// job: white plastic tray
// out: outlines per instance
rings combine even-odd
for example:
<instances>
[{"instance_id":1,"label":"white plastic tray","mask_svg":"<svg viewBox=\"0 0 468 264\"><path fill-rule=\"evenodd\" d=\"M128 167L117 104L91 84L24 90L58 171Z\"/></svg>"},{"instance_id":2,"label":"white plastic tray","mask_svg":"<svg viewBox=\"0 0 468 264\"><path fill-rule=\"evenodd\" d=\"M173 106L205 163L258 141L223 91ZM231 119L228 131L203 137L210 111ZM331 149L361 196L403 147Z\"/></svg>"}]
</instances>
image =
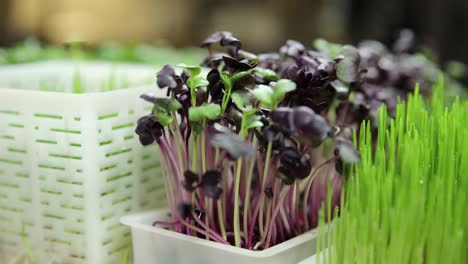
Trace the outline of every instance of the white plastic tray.
<instances>
[{"instance_id":1,"label":"white plastic tray","mask_svg":"<svg viewBox=\"0 0 468 264\"><path fill-rule=\"evenodd\" d=\"M276 264L295 264L315 253L316 245L317 231L313 230L270 248L262 251L251 251L221 244L203 239L193 237L150 225L157 220L168 220L168 210L160 210L132 215L121 218L122 223L131 227L133 244L134 264L184 264L188 263L195 264Z\"/></svg>"},{"instance_id":2,"label":"white plastic tray","mask_svg":"<svg viewBox=\"0 0 468 264\"><path fill-rule=\"evenodd\" d=\"M157 69L148 66L94 62L57 61L0 67L0 263L9 263L14 258L27 254L28 248L38 263L85 263L92 264L119 263L125 250L129 247L130 231L119 223L119 218L128 213L151 208L165 207L165 194L159 172L159 165L156 146L141 147L134 132L136 120L142 115L150 112L151 106L139 98L140 93L157 91L154 81ZM78 71L82 87L86 87L88 93L73 93ZM114 82L112 86L118 90L98 92L109 88L109 82ZM123 89L122 82L131 88ZM43 88L57 91L38 91Z\"/></svg>"}]
</instances>

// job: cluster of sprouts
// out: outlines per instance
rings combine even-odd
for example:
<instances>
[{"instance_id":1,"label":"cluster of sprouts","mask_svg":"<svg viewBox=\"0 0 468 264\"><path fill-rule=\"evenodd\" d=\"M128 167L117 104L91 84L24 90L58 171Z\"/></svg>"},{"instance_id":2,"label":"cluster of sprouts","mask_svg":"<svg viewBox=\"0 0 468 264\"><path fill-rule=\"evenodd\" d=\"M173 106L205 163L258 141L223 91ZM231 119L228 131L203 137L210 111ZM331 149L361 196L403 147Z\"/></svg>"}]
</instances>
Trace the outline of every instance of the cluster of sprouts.
<instances>
[{"instance_id":1,"label":"cluster of sprouts","mask_svg":"<svg viewBox=\"0 0 468 264\"><path fill-rule=\"evenodd\" d=\"M322 44L322 52L308 50L299 42L289 41L276 53L255 55L242 49L240 41L228 32L216 32L203 41L202 45L210 52L200 66L180 65L174 66L166 65L157 75L157 85L166 91L167 97L156 97L150 94L141 95L143 99L155 105L150 114L139 119L136 131L143 146L156 142L160 151L169 206L171 210L172 222L155 222L156 225L169 227L179 232L229 245L255 250L265 249L317 227L320 209L329 196L333 207L339 207L342 180L347 178L354 164L360 161L360 156L353 144L352 127L369 118L373 104L369 94L364 93L377 83L368 78L370 69L375 70L365 52L370 50L347 45L338 47ZM366 94L358 105L359 95ZM375 93L375 100L383 98ZM390 103L382 100L381 104Z\"/></svg>"}]
</instances>

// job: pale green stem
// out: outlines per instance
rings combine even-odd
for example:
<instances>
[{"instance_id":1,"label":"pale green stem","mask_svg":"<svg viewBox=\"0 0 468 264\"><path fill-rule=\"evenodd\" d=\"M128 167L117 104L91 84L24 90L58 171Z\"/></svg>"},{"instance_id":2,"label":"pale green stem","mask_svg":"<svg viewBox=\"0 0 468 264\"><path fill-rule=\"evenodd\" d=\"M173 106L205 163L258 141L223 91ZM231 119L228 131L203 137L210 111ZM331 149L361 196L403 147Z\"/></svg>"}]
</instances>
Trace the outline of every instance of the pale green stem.
<instances>
[{"instance_id":1,"label":"pale green stem","mask_svg":"<svg viewBox=\"0 0 468 264\"><path fill-rule=\"evenodd\" d=\"M202 167L202 171L203 173L206 172L206 137L204 132L202 133L201 134L201 151ZM206 118L203 122L202 127L205 128L206 124Z\"/></svg>"},{"instance_id":2,"label":"pale green stem","mask_svg":"<svg viewBox=\"0 0 468 264\"><path fill-rule=\"evenodd\" d=\"M240 247L240 232L239 217L239 200L240 184L240 180L242 168L242 160L240 159L237 164L236 176L235 181L235 186L234 195L235 193L234 202L234 233L235 243L236 247Z\"/></svg>"},{"instance_id":3,"label":"pale green stem","mask_svg":"<svg viewBox=\"0 0 468 264\"><path fill-rule=\"evenodd\" d=\"M224 216L223 211L222 200L220 199L218 199L217 202L218 220L220 224L221 233L223 238L223 239L227 240L227 235L224 222Z\"/></svg>"},{"instance_id":4,"label":"pale green stem","mask_svg":"<svg viewBox=\"0 0 468 264\"><path fill-rule=\"evenodd\" d=\"M251 183L255 166L255 160L253 160L250 165L250 166L247 179L246 188L244 210L243 220L244 224L244 234L246 242L247 244L248 236L248 229L249 225L248 220L248 212L250 205L250 199Z\"/></svg>"},{"instance_id":5,"label":"pale green stem","mask_svg":"<svg viewBox=\"0 0 468 264\"><path fill-rule=\"evenodd\" d=\"M269 167L270 163L272 148L272 142L268 142L267 150L263 173L261 194L260 203L261 203L259 211L259 228L261 236L263 236L264 232L263 220L264 214L264 202L265 196L264 191L265 189L268 176Z\"/></svg>"},{"instance_id":6,"label":"pale green stem","mask_svg":"<svg viewBox=\"0 0 468 264\"><path fill-rule=\"evenodd\" d=\"M197 136L195 136L193 137L192 150L192 171L198 174L198 151L197 140Z\"/></svg>"},{"instance_id":7,"label":"pale green stem","mask_svg":"<svg viewBox=\"0 0 468 264\"><path fill-rule=\"evenodd\" d=\"M227 235L225 227L225 222L223 208L223 199L221 198L220 197L217 201L217 205L218 219L220 226L221 232L223 239L227 240ZM214 164L217 164L219 159L220 153L220 152L219 148L216 148L215 151L215 160ZM221 195L223 196L225 195L224 191ZM223 181L225 180L223 176L222 182Z\"/></svg>"},{"instance_id":8,"label":"pale green stem","mask_svg":"<svg viewBox=\"0 0 468 264\"><path fill-rule=\"evenodd\" d=\"M240 233L240 210L239 205L240 197L240 181L242 170L242 159L239 159L237 165L235 181L234 200L234 231L235 245L239 248L241 244ZM247 133L247 129L245 128L245 124L246 120L244 115L241 122L240 136L243 140L245 138Z\"/></svg>"}]
</instances>

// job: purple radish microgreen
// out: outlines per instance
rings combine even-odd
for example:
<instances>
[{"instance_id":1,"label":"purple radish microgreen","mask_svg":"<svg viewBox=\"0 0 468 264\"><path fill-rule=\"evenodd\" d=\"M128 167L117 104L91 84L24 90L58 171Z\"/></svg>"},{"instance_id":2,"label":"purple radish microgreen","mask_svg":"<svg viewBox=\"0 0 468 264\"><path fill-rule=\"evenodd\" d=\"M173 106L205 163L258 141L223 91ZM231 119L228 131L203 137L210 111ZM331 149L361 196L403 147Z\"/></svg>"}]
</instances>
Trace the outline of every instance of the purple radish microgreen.
<instances>
[{"instance_id":1,"label":"purple radish microgreen","mask_svg":"<svg viewBox=\"0 0 468 264\"><path fill-rule=\"evenodd\" d=\"M320 209L329 197L331 207L340 207L341 187L360 163L361 156L352 143L353 129L357 129L363 120L382 122L375 113L384 104L392 111L396 106L396 96L405 94L409 90L400 71L393 66L408 57L391 58L381 46L367 43L357 47L336 45L322 41L315 42L320 52L310 50L299 42L290 40L276 53L256 55L241 49L241 42L229 32L216 32L203 41L202 46L208 49L209 55L202 63L203 67L180 64L176 66L183 69L180 74L167 64L157 75L157 85L167 91L167 98L159 98L146 94L141 98L154 104L154 112L139 119L136 130L142 144L147 145L156 142L161 154L161 160L173 221L166 225L186 234L253 250L262 250L317 227ZM420 68L414 62L403 65L416 79L420 79ZM381 80L382 76L394 76L396 81ZM386 89L389 82L393 88Z\"/></svg>"}]
</instances>

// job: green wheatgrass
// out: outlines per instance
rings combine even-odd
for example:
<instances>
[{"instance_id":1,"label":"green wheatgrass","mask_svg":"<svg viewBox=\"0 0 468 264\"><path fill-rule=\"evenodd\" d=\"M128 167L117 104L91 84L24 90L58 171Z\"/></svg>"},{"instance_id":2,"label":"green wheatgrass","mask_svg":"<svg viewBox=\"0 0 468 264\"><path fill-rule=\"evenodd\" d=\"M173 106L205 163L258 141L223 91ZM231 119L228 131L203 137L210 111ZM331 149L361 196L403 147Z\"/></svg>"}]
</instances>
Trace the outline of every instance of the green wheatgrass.
<instances>
[{"instance_id":1,"label":"green wheatgrass","mask_svg":"<svg viewBox=\"0 0 468 264\"><path fill-rule=\"evenodd\" d=\"M380 110L377 141L373 153L370 129L369 124L363 124L357 137L362 160L354 169L344 189L340 216L327 227L332 231L325 233L324 216L319 227L320 236L317 247L322 263L377 263L381 264L390 263L407 264L422 263L468 263L468 102L461 102L457 99L450 107L445 107L443 78L435 85L433 97L426 103L421 96L417 86L414 95L410 96L406 104L400 103L394 119L389 118L384 107ZM333 209L327 206L328 213Z\"/></svg>"}]
</instances>

